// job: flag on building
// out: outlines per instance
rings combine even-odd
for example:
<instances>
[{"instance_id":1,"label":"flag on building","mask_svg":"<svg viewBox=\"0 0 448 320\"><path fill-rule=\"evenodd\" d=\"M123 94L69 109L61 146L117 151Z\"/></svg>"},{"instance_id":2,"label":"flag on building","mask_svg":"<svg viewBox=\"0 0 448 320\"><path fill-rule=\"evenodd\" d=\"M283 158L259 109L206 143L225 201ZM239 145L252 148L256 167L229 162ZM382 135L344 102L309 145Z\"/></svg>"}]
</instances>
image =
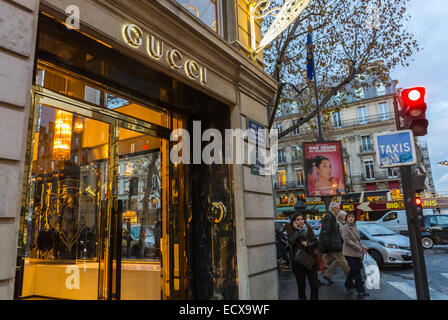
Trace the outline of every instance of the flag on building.
<instances>
[{"instance_id":1,"label":"flag on building","mask_svg":"<svg viewBox=\"0 0 448 320\"><path fill-rule=\"evenodd\" d=\"M311 80L313 80L314 74L314 61L312 45L312 37L310 32L308 32L307 37L307 78Z\"/></svg>"}]
</instances>

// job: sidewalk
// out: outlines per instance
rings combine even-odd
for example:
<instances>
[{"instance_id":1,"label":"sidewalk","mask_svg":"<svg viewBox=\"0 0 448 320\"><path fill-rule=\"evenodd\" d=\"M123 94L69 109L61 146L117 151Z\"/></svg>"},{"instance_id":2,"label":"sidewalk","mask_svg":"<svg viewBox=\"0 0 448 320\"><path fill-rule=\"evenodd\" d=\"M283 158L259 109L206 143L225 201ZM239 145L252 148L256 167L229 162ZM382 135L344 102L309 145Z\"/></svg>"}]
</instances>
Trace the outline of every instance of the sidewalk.
<instances>
[{"instance_id":1,"label":"sidewalk","mask_svg":"<svg viewBox=\"0 0 448 320\"><path fill-rule=\"evenodd\" d=\"M338 270L336 274L332 279L334 283L330 285L323 279L320 280L326 284L319 287L319 299L322 300L409 300L408 297L400 293L396 289L386 285L382 285L380 290L370 290L366 291L371 295L368 297L358 297L356 292L350 295L346 293L344 285L345 280L345 276L342 270ZM298 300L298 295L297 286L295 278L291 270L278 269L279 278L279 300ZM307 281L307 294L309 298L309 285Z\"/></svg>"}]
</instances>

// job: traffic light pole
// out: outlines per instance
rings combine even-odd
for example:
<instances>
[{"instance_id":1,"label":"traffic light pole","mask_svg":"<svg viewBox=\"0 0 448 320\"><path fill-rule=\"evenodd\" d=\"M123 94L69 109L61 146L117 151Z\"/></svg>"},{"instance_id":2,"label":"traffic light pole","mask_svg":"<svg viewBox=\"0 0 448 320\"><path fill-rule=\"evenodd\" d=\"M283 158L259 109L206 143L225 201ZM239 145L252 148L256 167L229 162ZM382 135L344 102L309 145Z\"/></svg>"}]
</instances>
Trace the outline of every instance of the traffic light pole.
<instances>
[{"instance_id":1,"label":"traffic light pole","mask_svg":"<svg viewBox=\"0 0 448 320\"><path fill-rule=\"evenodd\" d=\"M415 288L417 292L417 300L430 300L431 298L429 294L428 279L426 272L425 256L423 252L422 241L422 237L420 231L417 212L415 205L415 194L412 185L413 184L411 167L401 167L401 177L403 181L403 195L404 205L406 209L406 218L408 223L409 241L411 243L412 261L414 268Z\"/></svg>"},{"instance_id":2,"label":"traffic light pole","mask_svg":"<svg viewBox=\"0 0 448 320\"><path fill-rule=\"evenodd\" d=\"M418 216L415 203L415 194L413 186L414 182L413 180L412 171L410 166L400 167L403 189L403 196L406 212L408 228L412 257L416 291L418 300L430 300L430 296L427 277L427 274L421 236L418 219ZM394 105L397 130L401 130L397 98L394 98Z\"/></svg>"}]
</instances>

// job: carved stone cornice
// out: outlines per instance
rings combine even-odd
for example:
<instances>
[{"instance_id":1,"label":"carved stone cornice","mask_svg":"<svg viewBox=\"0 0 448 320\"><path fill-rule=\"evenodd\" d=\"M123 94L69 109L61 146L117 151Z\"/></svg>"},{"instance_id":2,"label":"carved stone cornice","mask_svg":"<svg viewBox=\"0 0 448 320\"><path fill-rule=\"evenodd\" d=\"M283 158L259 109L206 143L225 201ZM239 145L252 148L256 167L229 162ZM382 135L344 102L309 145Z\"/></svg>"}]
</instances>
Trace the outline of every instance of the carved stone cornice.
<instances>
[{"instance_id":1,"label":"carved stone cornice","mask_svg":"<svg viewBox=\"0 0 448 320\"><path fill-rule=\"evenodd\" d=\"M380 121L372 123L362 124L354 126L352 126L344 128L335 128L329 129L331 135L338 136L364 130L373 129L382 127L386 127L391 126L390 130L395 130L395 120L388 120L386 121Z\"/></svg>"}]
</instances>

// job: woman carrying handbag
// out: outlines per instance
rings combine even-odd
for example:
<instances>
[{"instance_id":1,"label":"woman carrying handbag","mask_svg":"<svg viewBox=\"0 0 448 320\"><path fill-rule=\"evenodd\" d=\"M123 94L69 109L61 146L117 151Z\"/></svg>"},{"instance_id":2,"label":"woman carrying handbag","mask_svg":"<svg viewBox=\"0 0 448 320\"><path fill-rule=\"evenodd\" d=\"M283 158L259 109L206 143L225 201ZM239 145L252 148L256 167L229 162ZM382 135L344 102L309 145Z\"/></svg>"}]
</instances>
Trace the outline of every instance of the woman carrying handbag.
<instances>
[{"instance_id":1,"label":"woman carrying handbag","mask_svg":"<svg viewBox=\"0 0 448 320\"><path fill-rule=\"evenodd\" d=\"M356 288L358 292L358 296L363 297L370 296L366 291L362 282L361 271L361 267L363 254L367 254L367 247L361 242L359 231L356 225L356 216L352 211L346 215L346 223L342 229L342 237L344 241L343 250L343 254L347 261L350 268L345 284L347 293L351 294L353 289L352 284L354 279L356 284Z\"/></svg>"},{"instance_id":2,"label":"woman carrying handbag","mask_svg":"<svg viewBox=\"0 0 448 320\"><path fill-rule=\"evenodd\" d=\"M317 276L318 266L314 254L318 245L318 241L311 226L305 222L305 218L301 213L297 213L292 218L288 228L288 239L291 249L292 270L296 279L298 288L298 294L299 300L307 300L306 291L306 278L308 278L311 290L310 300L318 300L319 296L318 291L318 280Z\"/></svg>"}]
</instances>

